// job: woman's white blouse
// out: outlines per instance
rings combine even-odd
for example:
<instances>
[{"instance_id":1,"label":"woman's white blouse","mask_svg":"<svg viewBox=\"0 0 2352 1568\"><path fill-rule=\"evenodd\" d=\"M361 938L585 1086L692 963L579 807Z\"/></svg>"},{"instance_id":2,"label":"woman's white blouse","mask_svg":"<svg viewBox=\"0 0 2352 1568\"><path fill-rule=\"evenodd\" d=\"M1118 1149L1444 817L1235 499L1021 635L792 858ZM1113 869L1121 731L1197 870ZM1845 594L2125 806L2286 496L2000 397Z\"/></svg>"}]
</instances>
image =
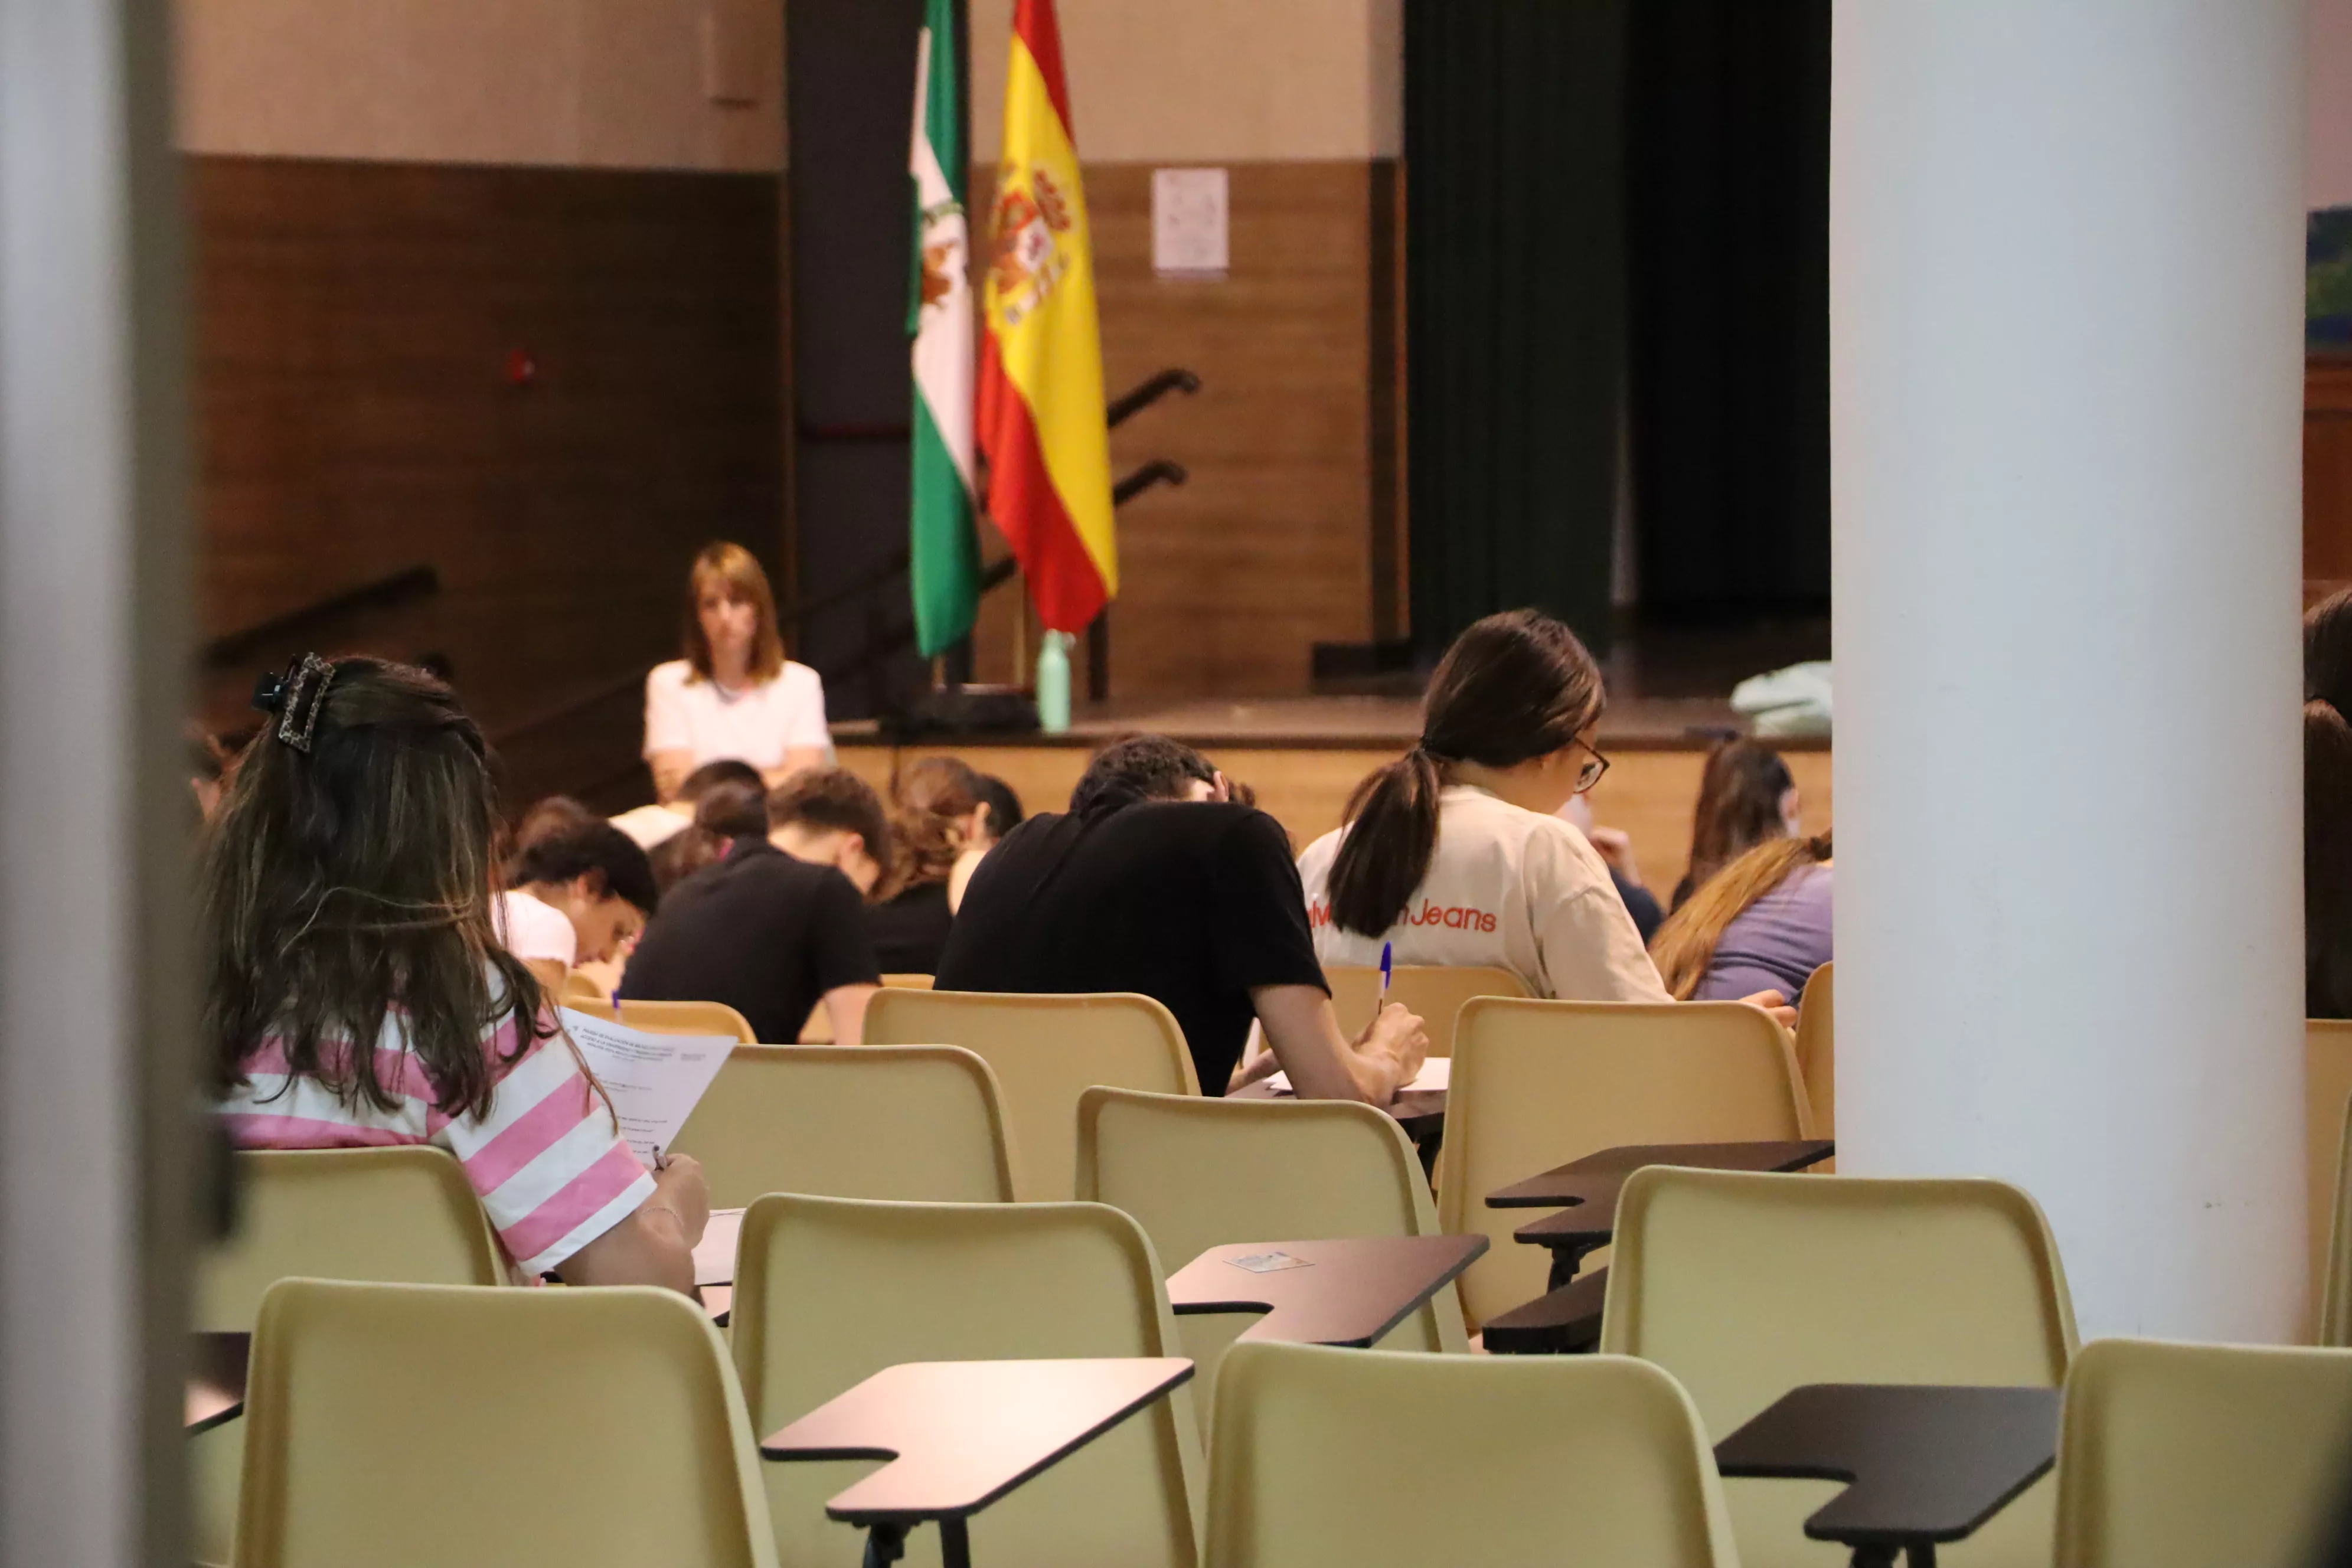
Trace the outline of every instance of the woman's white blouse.
<instances>
[{"instance_id":1,"label":"woman's white blouse","mask_svg":"<svg viewBox=\"0 0 2352 1568\"><path fill-rule=\"evenodd\" d=\"M822 681L814 668L788 660L775 679L738 690L726 691L710 679L694 678L690 664L681 658L656 666L646 679L644 755L674 751L688 751L694 766L719 759L739 759L764 771L781 766L789 749L830 749Z\"/></svg>"}]
</instances>

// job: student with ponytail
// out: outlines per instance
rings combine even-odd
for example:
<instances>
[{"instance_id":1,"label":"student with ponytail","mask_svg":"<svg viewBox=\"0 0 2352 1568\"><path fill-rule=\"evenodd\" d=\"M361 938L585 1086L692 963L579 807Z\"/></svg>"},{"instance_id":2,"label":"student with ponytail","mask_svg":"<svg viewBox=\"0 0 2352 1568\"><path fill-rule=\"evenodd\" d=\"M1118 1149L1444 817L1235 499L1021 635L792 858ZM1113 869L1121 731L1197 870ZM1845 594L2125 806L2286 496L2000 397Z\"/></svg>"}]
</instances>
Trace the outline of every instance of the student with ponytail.
<instances>
[{"instance_id":1,"label":"student with ponytail","mask_svg":"<svg viewBox=\"0 0 2352 1568\"><path fill-rule=\"evenodd\" d=\"M1318 956L1325 964L1375 964L1386 942L1400 964L1494 965L1512 972L1539 998L1660 1002L1670 999L1600 855L1573 826L1554 815L1573 795L1592 788L1609 765L1592 742L1606 700L1598 666L1566 625L1531 609L1489 616L1463 632L1437 668L1425 700L1423 736L1413 748L1362 782L1349 804L1346 825L1311 844L1298 861ZM1777 1008L1782 998L1769 991L1749 999Z\"/></svg>"}]
</instances>

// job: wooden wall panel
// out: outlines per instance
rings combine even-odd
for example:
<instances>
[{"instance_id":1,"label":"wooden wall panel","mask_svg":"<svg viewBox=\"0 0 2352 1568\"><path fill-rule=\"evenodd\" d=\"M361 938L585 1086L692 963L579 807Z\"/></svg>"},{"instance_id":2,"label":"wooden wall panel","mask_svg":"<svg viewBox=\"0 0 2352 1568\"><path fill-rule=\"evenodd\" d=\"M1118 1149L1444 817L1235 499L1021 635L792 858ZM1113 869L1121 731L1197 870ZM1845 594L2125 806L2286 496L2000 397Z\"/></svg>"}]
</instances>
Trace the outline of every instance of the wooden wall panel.
<instances>
[{"instance_id":1,"label":"wooden wall panel","mask_svg":"<svg viewBox=\"0 0 2352 1568\"><path fill-rule=\"evenodd\" d=\"M2304 573L2305 579L2338 584L2352 578L2352 355L2313 356L2307 363L2304 442Z\"/></svg>"},{"instance_id":2,"label":"wooden wall panel","mask_svg":"<svg viewBox=\"0 0 2352 1568\"><path fill-rule=\"evenodd\" d=\"M1350 161L1234 164L1230 170L1231 274L1222 281L1160 280L1150 268L1150 167L1133 164L1090 164L1084 173L1097 251L1107 389L1114 395L1169 365L1194 369L1205 384L1195 396L1171 396L1112 433L1114 475L1164 456L1190 469L1187 487L1150 490L1118 512L1122 593L1112 612L1112 692L1119 699L1305 693L1314 641L1362 641L1372 636L1373 430L1381 375L1393 380L1393 335L1375 332L1375 310L1393 311L1393 296L1375 289L1376 190L1392 187L1393 164ZM990 596L975 643L980 679L1009 678L1014 607L1010 588ZM985 213L993 171L974 171L973 210Z\"/></svg>"},{"instance_id":3,"label":"wooden wall panel","mask_svg":"<svg viewBox=\"0 0 2352 1568\"><path fill-rule=\"evenodd\" d=\"M773 562L782 539L782 456L778 176L198 157L189 160L200 471L200 617L206 637L233 632L419 563L437 569L444 589L434 601L368 616L314 640L405 658L434 648L451 658L467 703L506 748L518 795L560 786L635 792L635 700L627 695L517 733L516 727L628 681L674 652L684 572L693 552L713 537L736 537ZM208 681L205 706L215 721L235 721L252 677L243 669ZM527 385L509 376L517 354L534 367Z\"/></svg>"}]
</instances>

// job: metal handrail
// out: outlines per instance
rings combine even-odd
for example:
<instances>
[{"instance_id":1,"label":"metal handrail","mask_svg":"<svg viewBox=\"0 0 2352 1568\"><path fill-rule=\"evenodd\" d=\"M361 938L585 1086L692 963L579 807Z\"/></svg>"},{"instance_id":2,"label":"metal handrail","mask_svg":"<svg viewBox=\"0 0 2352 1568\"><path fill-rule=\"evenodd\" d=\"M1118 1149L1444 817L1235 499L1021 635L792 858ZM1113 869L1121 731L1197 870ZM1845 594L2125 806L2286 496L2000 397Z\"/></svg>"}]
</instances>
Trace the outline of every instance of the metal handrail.
<instances>
[{"instance_id":1,"label":"metal handrail","mask_svg":"<svg viewBox=\"0 0 2352 1568\"><path fill-rule=\"evenodd\" d=\"M336 621L358 611L386 608L437 595L441 585L437 571L432 564L418 564L300 606L247 627L209 640L197 650L200 668L207 671L229 670L249 662L254 654L297 637L320 624Z\"/></svg>"}]
</instances>

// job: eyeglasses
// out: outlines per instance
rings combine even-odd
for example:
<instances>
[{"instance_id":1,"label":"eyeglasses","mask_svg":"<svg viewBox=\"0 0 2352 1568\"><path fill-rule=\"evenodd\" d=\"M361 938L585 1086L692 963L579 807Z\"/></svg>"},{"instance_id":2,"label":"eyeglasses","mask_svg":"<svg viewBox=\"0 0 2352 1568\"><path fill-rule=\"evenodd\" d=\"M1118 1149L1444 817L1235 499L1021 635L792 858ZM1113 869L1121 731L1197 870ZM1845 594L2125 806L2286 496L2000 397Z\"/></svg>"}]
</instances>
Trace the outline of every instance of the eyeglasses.
<instances>
[{"instance_id":1,"label":"eyeglasses","mask_svg":"<svg viewBox=\"0 0 2352 1568\"><path fill-rule=\"evenodd\" d=\"M1610 765L1610 760L1590 744L1579 738L1573 743L1583 747L1590 754L1590 759L1580 769L1574 785L1573 793L1582 795L1595 787L1607 772Z\"/></svg>"}]
</instances>

